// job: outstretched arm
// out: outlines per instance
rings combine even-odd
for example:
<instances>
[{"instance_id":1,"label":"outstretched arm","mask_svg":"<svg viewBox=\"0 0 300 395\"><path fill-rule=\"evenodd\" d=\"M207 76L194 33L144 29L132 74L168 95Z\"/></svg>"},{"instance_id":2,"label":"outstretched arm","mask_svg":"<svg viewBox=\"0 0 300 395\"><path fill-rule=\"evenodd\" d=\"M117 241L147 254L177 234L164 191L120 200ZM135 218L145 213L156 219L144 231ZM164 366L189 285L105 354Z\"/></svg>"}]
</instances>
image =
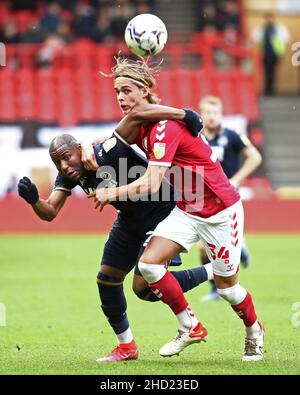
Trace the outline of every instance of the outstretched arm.
<instances>
[{"instance_id":1,"label":"outstretched arm","mask_svg":"<svg viewBox=\"0 0 300 395\"><path fill-rule=\"evenodd\" d=\"M198 114L191 110L185 109L181 109L155 104L139 104L134 107L119 123L116 128L119 134L123 137L130 143L134 143L135 140L139 132L139 127L145 122L158 121L167 119L170 120L180 120L186 123L192 134L196 137L203 127L202 121Z\"/></svg>"},{"instance_id":2,"label":"outstretched arm","mask_svg":"<svg viewBox=\"0 0 300 395\"><path fill-rule=\"evenodd\" d=\"M43 220L48 221L52 221L57 215L63 206L66 200L68 195L63 191L53 191L47 200L40 199L36 186L32 183L30 179L24 176L18 183L18 193L27 203L31 205L33 209L37 216Z\"/></svg>"},{"instance_id":3,"label":"outstretched arm","mask_svg":"<svg viewBox=\"0 0 300 395\"><path fill-rule=\"evenodd\" d=\"M119 123L116 128L117 132L130 144L134 143L139 132L140 126L145 122L158 121L167 119L170 120L180 120L185 123L193 136L196 138L203 127L203 121L197 113L189 109L181 109L153 104L139 104L134 107ZM82 161L86 169L96 171L99 167L96 161L92 145L90 144L85 144L82 148Z\"/></svg>"},{"instance_id":4,"label":"outstretched arm","mask_svg":"<svg viewBox=\"0 0 300 395\"><path fill-rule=\"evenodd\" d=\"M238 188L246 178L254 172L258 166L262 163L262 159L261 155L254 145L251 144L247 146L242 150L242 155L245 159L243 164L239 170L230 180L231 184Z\"/></svg>"}]
</instances>

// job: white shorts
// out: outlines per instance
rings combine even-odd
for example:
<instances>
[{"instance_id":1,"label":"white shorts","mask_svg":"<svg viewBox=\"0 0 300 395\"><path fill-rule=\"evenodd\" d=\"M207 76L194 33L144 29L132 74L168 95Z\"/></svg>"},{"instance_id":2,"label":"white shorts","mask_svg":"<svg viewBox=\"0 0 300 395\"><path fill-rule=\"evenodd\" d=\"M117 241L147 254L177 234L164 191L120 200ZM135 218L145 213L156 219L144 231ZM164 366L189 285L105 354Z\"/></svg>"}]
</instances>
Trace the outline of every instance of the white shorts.
<instances>
[{"instance_id":1,"label":"white shorts","mask_svg":"<svg viewBox=\"0 0 300 395\"><path fill-rule=\"evenodd\" d=\"M188 214L176 206L169 215L163 221L159 223L154 231L152 236L159 236L174 241L179 244L187 251L196 243L200 240L202 240L209 259L212 263L213 270L214 274L224 277L228 277L233 275L237 272L240 261L242 243L243 239L244 215L242 202L238 201L237 203L208 218L201 218Z\"/></svg>"}]
</instances>

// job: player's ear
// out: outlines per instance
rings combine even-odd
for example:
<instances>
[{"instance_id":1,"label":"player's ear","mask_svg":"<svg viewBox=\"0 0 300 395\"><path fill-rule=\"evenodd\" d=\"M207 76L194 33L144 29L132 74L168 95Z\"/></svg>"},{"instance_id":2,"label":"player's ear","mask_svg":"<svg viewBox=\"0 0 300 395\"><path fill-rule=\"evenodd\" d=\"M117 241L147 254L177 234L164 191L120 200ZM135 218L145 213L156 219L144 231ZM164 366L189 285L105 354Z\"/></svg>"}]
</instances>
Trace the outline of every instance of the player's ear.
<instances>
[{"instance_id":1,"label":"player's ear","mask_svg":"<svg viewBox=\"0 0 300 395\"><path fill-rule=\"evenodd\" d=\"M147 87L143 87L141 88L142 92L142 96L143 98L147 98L149 95L149 88Z\"/></svg>"}]
</instances>

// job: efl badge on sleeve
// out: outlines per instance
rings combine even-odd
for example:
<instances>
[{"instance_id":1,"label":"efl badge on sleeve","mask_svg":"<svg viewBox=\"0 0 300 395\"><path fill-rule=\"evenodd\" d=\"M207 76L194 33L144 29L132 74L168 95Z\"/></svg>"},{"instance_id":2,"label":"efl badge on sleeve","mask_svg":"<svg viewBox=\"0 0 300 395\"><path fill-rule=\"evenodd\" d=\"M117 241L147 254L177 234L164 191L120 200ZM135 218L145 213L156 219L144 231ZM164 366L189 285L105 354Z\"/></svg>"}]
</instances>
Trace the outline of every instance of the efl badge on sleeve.
<instances>
[{"instance_id":1,"label":"efl badge on sleeve","mask_svg":"<svg viewBox=\"0 0 300 395\"><path fill-rule=\"evenodd\" d=\"M244 134L243 134L239 137L241 137L241 139L245 146L249 146L251 143L247 136Z\"/></svg>"},{"instance_id":2,"label":"efl badge on sleeve","mask_svg":"<svg viewBox=\"0 0 300 395\"><path fill-rule=\"evenodd\" d=\"M103 143L103 147L106 153L107 152L110 150L116 145L117 141L115 137L111 138L107 140Z\"/></svg>"},{"instance_id":3,"label":"efl badge on sleeve","mask_svg":"<svg viewBox=\"0 0 300 395\"><path fill-rule=\"evenodd\" d=\"M165 154L165 148L166 144L164 143L160 143L156 142L155 144L154 142L154 150L153 150L155 158L158 159L158 160L163 158Z\"/></svg>"}]
</instances>

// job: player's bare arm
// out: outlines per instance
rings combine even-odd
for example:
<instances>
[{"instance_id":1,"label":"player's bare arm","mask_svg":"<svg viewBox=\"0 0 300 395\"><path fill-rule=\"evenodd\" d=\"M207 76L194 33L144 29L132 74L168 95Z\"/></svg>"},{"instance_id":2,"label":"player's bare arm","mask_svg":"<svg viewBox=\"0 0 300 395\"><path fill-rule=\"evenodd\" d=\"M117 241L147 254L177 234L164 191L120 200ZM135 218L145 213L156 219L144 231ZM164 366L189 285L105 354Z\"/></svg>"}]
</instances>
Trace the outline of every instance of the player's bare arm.
<instances>
[{"instance_id":1,"label":"player's bare arm","mask_svg":"<svg viewBox=\"0 0 300 395\"><path fill-rule=\"evenodd\" d=\"M32 207L35 212L42 220L49 221L49 222L53 220L58 214L64 205L66 200L68 196L66 192L62 191L53 191L47 200L39 199L37 203L33 205L32 206Z\"/></svg>"},{"instance_id":2,"label":"player's bare arm","mask_svg":"<svg viewBox=\"0 0 300 395\"><path fill-rule=\"evenodd\" d=\"M196 137L203 127L203 124L201 119L196 112L188 109L179 109L171 107L154 104L138 104L120 121L116 128L117 132L131 144L135 141L140 129L140 127L143 123L164 120L166 119L171 120L181 120L186 123L191 133ZM96 171L99 167L95 158L93 147L93 143L85 143L81 145L82 151L80 156L86 170ZM99 143L104 141L99 137Z\"/></svg>"},{"instance_id":3,"label":"player's bare arm","mask_svg":"<svg viewBox=\"0 0 300 395\"><path fill-rule=\"evenodd\" d=\"M164 106L156 104L138 104L134 107L131 110L119 123L116 128L119 134L123 137L130 143L134 143L139 131L140 126L144 123L165 120L180 120L186 123L189 129L194 136L197 137L203 126L201 118L194 111L187 109L179 109L167 106Z\"/></svg>"},{"instance_id":4,"label":"player's bare arm","mask_svg":"<svg viewBox=\"0 0 300 395\"><path fill-rule=\"evenodd\" d=\"M34 211L40 219L47 221L52 221L57 215L63 206L67 198L67 193L61 190L53 191L50 195L47 200L40 199L37 187L31 181L28 177L23 177L18 184L18 190L19 194L27 203L31 205Z\"/></svg>"},{"instance_id":5,"label":"player's bare arm","mask_svg":"<svg viewBox=\"0 0 300 395\"><path fill-rule=\"evenodd\" d=\"M115 200L129 200L137 197L142 197L154 193L158 191L160 187L168 167L162 166L156 166L149 165L146 170L145 174L135 181L127 185L115 188L98 188L94 194L89 196L94 198L95 205L95 209L103 210L104 206Z\"/></svg>"},{"instance_id":6,"label":"player's bare arm","mask_svg":"<svg viewBox=\"0 0 300 395\"><path fill-rule=\"evenodd\" d=\"M262 157L258 150L251 144L250 144L244 148L241 153L244 159L244 163L243 164L239 170L230 180L230 181L235 187L239 187L244 180L255 171L262 162Z\"/></svg>"},{"instance_id":7,"label":"player's bare arm","mask_svg":"<svg viewBox=\"0 0 300 395\"><path fill-rule=\"evenodd\" d=\"M130 143L134 143L139 131L140 126L145 122L158 121L166 119L179 120L183 120L185 116L185 110L154 104L137 104L119 123L116 128L117 132L123 137Z\"/></svg>"}]
</instances>

